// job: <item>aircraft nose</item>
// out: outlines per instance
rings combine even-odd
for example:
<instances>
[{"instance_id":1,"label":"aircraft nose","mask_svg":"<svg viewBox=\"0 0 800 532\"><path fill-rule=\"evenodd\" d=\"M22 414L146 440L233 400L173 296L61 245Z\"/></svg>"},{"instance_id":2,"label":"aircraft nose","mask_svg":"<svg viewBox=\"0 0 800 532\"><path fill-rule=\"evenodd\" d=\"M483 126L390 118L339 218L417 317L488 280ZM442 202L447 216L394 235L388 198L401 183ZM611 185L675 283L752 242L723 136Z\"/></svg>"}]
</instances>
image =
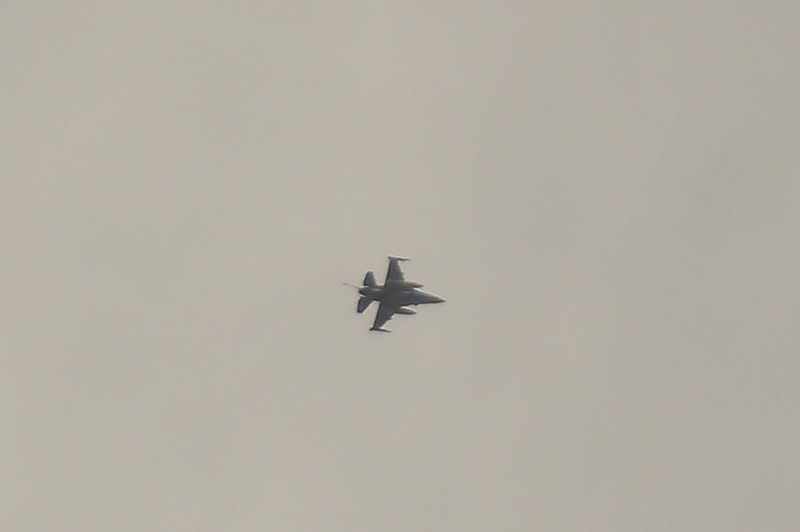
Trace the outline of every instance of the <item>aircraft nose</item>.
<instances>
[{"instance_id":1,"label":"aircraft nose","mask_svg":"<svg viewBox=\"0 0 800 532\"><path fill-rule=\"evenodd\" d=\"M442 298L437 296L433 296L435 297L433 298L435 303L445 302L445 299Z\"/></svg>"}]
</instances>

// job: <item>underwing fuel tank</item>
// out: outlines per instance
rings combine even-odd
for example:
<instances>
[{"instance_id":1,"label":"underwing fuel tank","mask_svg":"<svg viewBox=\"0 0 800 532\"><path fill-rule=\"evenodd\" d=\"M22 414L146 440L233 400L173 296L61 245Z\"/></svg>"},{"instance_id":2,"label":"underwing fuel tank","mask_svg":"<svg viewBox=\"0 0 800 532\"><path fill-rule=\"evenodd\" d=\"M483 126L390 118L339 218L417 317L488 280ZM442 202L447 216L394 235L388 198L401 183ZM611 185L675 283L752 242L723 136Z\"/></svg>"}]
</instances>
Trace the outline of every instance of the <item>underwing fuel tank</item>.
<instances>
[{"instance_id":1,"label":"underwing fuel tank","mask_svg":"<svg viewBox=\"0 0 800 532\"><path fill-rule=\"evenodd\" d=\"M424 286L424 285L418 282L411 281L407 281L403 280L404 281L393 281L390 283L392 287L393 286L403 289L407 289L420 288Z\"/></svg>"},{"instance_id":2,"label":"underwing fuel tank","mask_svg":"<svg viewBox=\"0 0 800 532\"><path fill-rule=\"evenodd\" d=\"M416 314L416 311L410 308L406 307L401 307L396 310L396 314L407 315L411 315Z\"/></svg>"}]
</instances>

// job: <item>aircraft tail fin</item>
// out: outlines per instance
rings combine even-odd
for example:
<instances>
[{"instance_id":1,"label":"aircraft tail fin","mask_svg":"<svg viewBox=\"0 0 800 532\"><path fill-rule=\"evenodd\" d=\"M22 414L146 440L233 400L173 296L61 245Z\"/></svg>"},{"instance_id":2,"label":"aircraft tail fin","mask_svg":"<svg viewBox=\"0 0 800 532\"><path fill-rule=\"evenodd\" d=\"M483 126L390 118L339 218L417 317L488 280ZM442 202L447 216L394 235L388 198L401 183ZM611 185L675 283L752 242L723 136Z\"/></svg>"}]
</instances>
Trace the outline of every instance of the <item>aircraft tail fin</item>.
<instances>
[{"instance_id":1,"label":"aircraft tail fin","mask_svg":"<svg viewBox=\"0 0 800 532\"><path fill-rule=\"evenodd\" d=\"M365 275L363 282L363 285L371 287L373 287L377 286L375 279L374 273L372 271L368 271Z\"/></svg>"},{"instance_id":2,"label":"aircraft tail fin","mask_svg":"<svg viewBox=\"0 0 800 532\"><path fill-rule=\"evenodd\" d=\"M367 297L362 297L358 299L357 308L357 313L363 313L369 306L372 302L373 300Z\"/></svg>"}]
</instances>

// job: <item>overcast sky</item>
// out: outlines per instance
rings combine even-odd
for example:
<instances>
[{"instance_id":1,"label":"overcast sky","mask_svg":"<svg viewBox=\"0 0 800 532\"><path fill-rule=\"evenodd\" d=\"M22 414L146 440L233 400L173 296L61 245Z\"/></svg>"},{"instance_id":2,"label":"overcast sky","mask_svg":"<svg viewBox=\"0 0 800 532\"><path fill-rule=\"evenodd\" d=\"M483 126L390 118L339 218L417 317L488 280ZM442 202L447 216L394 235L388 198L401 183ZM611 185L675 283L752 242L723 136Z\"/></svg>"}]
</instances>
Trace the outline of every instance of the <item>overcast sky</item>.
<instances>
[{"instance_id":1,"label":"overcast sky","mask_svg":"<svg viewBox=\"0 0 800 532\"><path fill-rule=\"evenodd\" d=\"M795 532L800 529L800 331L799 32L800 7L796 1L544 2L227 1L11 2L0 8L0 243L0 529L7 531L302 531ZM368 269L383 279L389 254L407 255L406 275L448 301L390 321L391 335L368 332L375 311L355 314L356 293L341 282L359 282Z\"/></svg>"}]
</instances>

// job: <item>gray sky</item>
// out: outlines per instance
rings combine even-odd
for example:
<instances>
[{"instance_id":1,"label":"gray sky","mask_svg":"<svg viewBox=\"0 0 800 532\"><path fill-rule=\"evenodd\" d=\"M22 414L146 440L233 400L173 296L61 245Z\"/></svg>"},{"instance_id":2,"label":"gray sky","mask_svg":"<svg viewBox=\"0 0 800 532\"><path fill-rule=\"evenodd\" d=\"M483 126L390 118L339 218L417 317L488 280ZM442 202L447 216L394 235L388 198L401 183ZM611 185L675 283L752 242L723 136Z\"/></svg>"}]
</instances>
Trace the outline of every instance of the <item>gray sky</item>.
<instances>
[{"instance_id":1,"label":"gray sky","mask_svg":"<svg viewBox=\"0 0 800 532\"><path fill-rule=\"evenodd\" d=\"M0 304L0 529L11 531L650 531L797 531L800 527L798 270L800 87L797 2L672 1L668 2L181 2L5 2L0 19L1 99ZM367 332L373 315L356 316L354 291L340 285L372 269L383 278L388 253L411 256L406 273L448 301L390 321L391 336Z\"/></svg>"}]
</instances>

